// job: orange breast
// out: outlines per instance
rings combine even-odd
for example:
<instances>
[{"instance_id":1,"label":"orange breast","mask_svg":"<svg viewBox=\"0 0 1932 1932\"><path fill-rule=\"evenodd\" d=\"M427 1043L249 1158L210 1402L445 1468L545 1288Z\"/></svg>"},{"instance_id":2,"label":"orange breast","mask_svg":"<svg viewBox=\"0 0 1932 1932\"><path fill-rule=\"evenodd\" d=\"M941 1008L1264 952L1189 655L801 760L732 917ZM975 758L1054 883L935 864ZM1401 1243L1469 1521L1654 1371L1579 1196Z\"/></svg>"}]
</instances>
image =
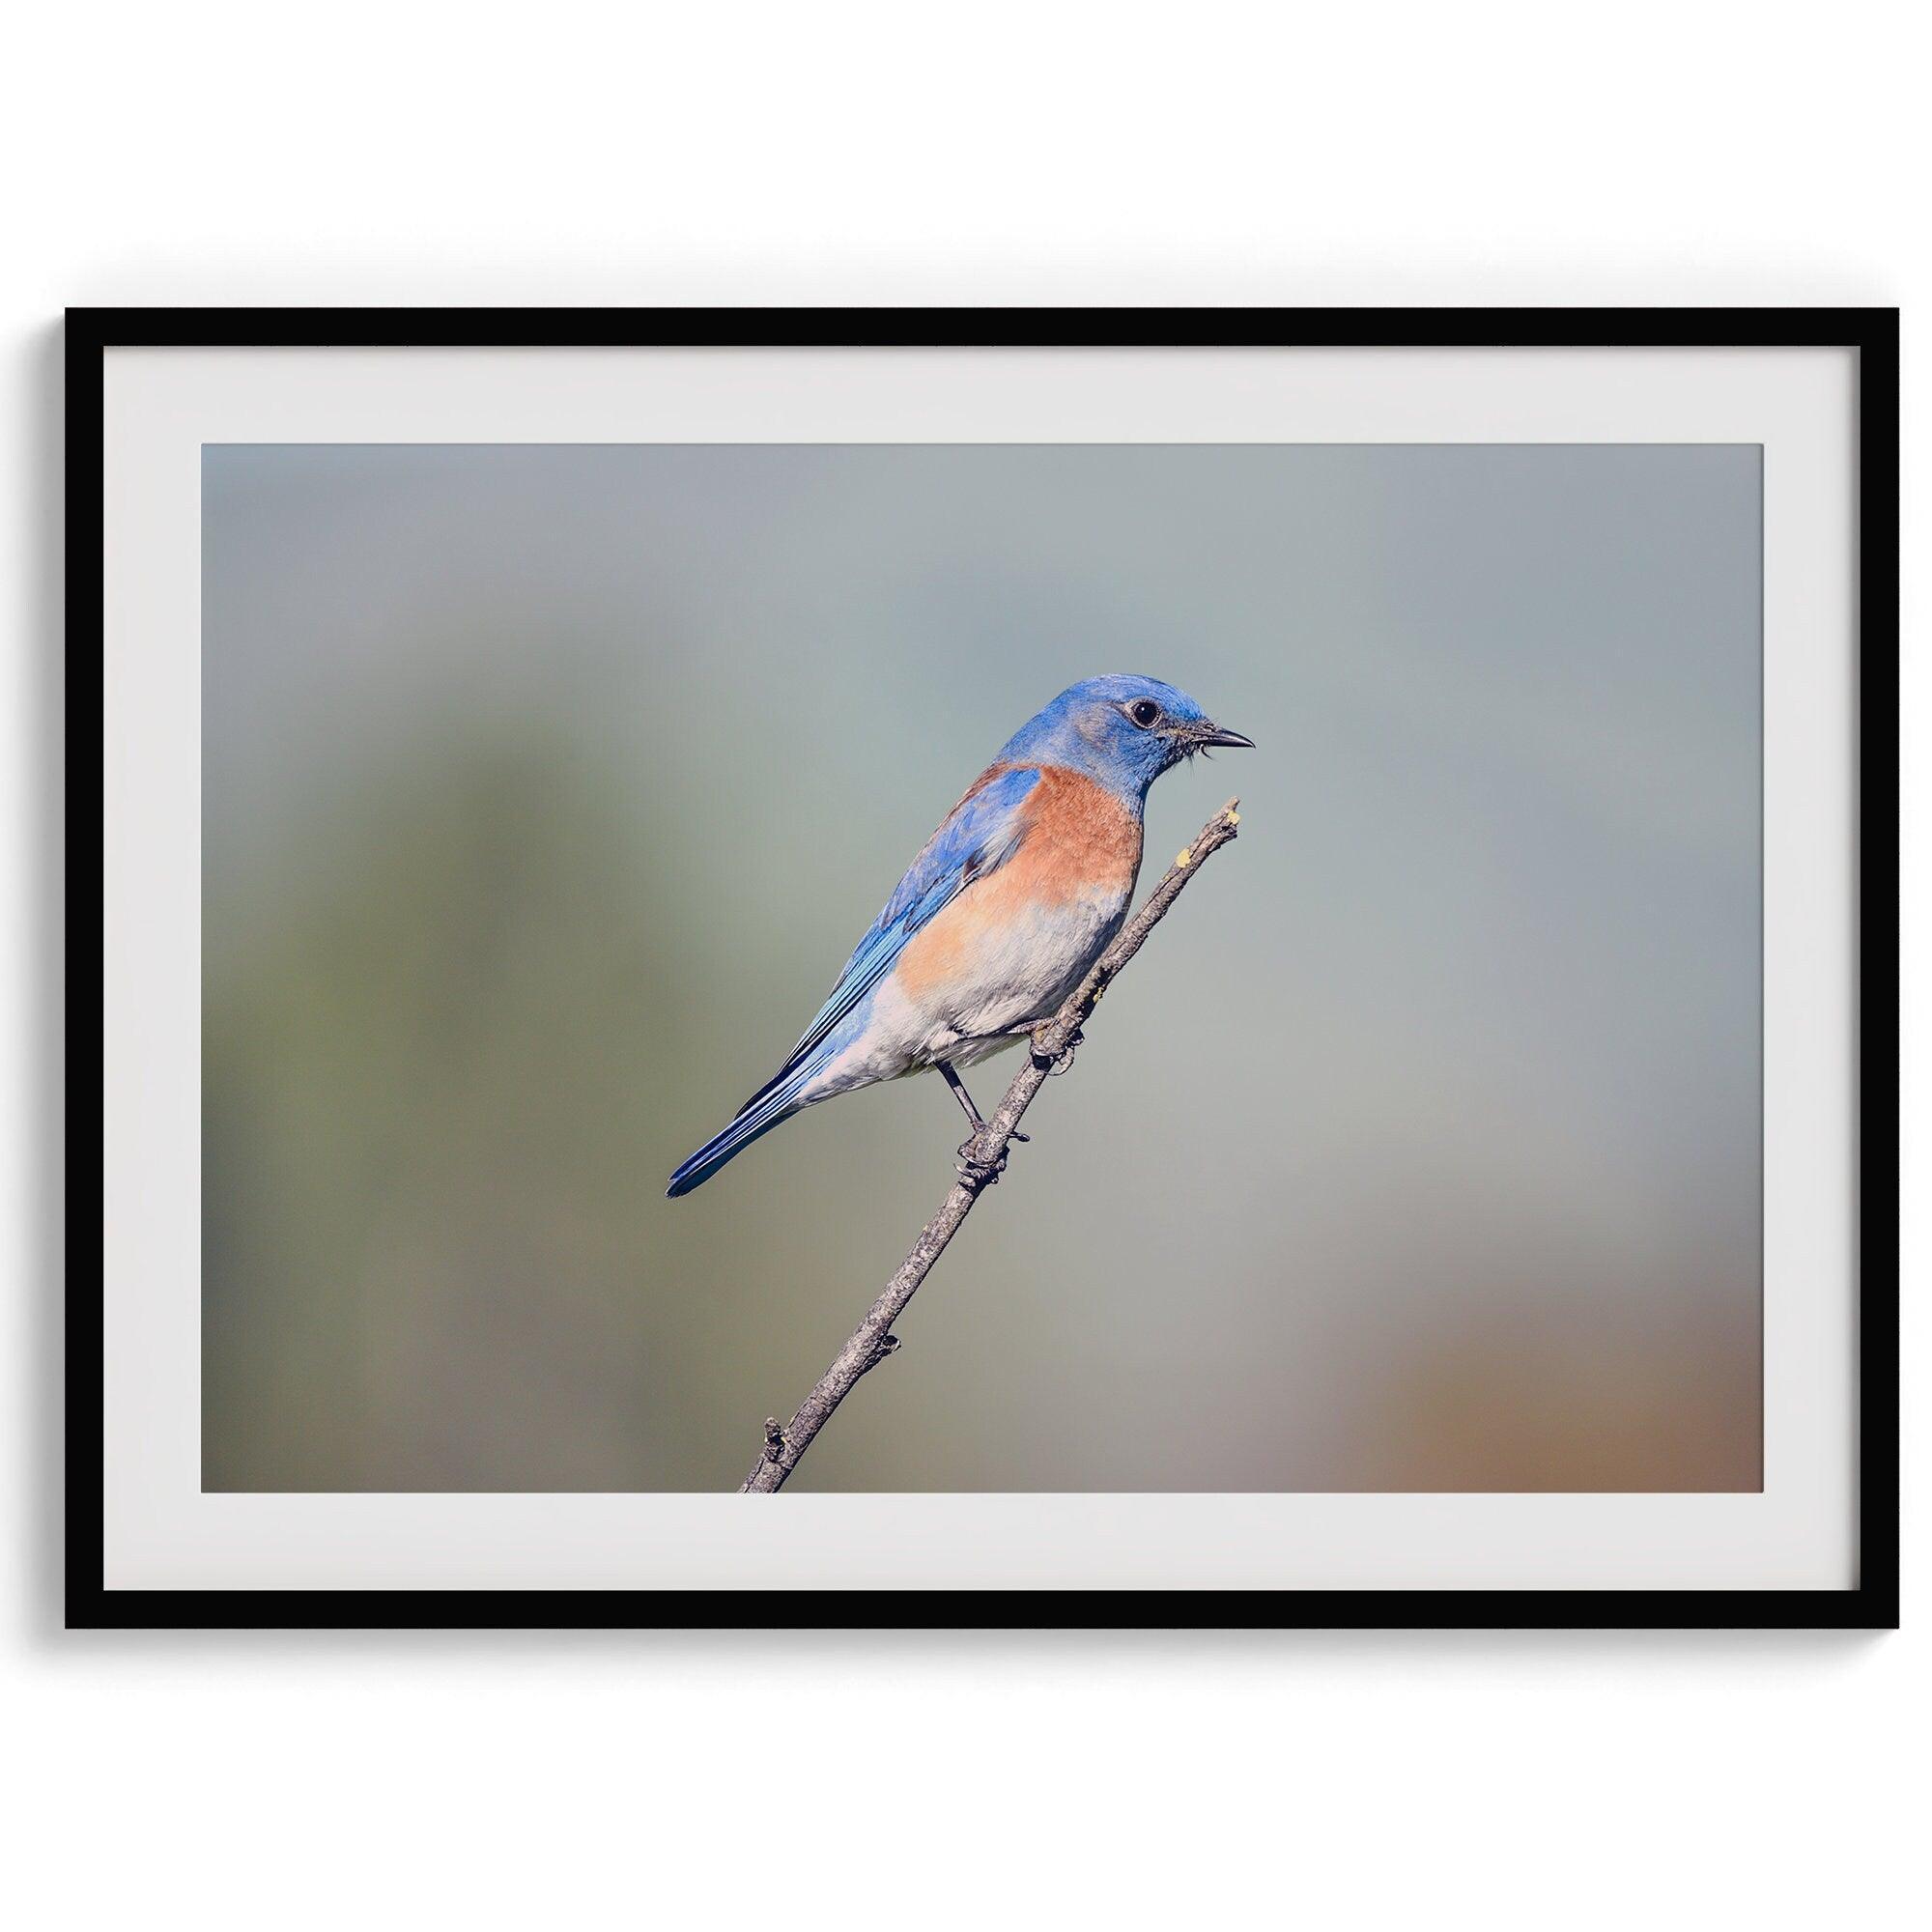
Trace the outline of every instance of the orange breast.
<instances>
[{"instance_id":1,"label":"orange breast","mask_svg":"<svg viewBox=\"0 0 1932 1932\"><path fill-rule=\"evenodd\" d=\"M1052 904L1091 894L1130 892L1143 850L1141 818L1095 781L1061 767L1042 767L1040 781L1021 809L1028 832L1017 852L989 885L1011 873L1011 885L1033 901Z\"/></svg>"},{"instance_id":2,"label":"orange breast","mask_svg":"<svg viewBox=\"0 0 1932 1932\"><path fill-rule=\"evenodd\" d=\"M1077 899L1122 900L1131 891L1143 850L1140 817L1094 781L1060 767L1042 767L1040 781L1020 809L1025 832L1018 848L1003 867L970 886L907 946L895 967L895 979L908 996L920 998L976 981L975 958L1002 946L1023 928Z\"/></svg>"}]
</instances>

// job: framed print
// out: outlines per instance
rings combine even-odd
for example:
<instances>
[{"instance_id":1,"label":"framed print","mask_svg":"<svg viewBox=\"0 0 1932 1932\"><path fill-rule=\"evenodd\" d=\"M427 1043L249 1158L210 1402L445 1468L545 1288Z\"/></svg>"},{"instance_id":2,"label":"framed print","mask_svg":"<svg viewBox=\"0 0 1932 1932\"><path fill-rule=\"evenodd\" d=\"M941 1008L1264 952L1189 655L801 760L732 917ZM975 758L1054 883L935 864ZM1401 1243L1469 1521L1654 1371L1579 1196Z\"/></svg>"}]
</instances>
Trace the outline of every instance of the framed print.
<instances>
[{"instance_id":1,"label":"framed print","mask_svg":"<svg viewBox=\"0 0 1932 1932\"><path fill-rule=\"evenodd\" d=\"M101 749L70 759L77 852L101 811L101 883L73 895L81 972L102 917L99 1086L91 990L71 1003L68 1613L73 1625L1889 1626L1896 1621L1896 313L1883 310L77 311L68 317L70 692Z\"/></svg>"}]
</instances>

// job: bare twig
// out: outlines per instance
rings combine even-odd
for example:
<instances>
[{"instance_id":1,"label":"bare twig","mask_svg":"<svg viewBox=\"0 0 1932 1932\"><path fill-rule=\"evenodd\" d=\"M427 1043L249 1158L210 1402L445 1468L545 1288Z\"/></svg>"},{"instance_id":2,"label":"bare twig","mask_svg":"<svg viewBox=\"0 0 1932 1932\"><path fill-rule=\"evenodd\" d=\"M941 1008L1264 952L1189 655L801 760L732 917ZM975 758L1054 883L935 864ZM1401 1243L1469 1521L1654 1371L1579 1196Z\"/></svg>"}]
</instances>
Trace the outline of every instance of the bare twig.
<instances>
[{"instance_id":1,"label":"bare twig","mask_svg":"<svg viewBox=\"0 0 1932 1932\"><path fill-rule=\"evenodd\" d=\"M1236 837L1238 800L1229 800L1171 866L1142 908L1122 929L1055 1016L1034 1028L1027 1058L996 1111L967 1145L961 1176L838 1357L782 1429L768 1418L758 1460L741 1487L741 1492L773 1492L781 1488L822 1427L856 1383L898 1346L891 1329L985 1188L997 1179L1019 1122L1046 1078L1066 1064L1102 994L1138 951L1208 857Z\"/></svg>"}]
</instances>

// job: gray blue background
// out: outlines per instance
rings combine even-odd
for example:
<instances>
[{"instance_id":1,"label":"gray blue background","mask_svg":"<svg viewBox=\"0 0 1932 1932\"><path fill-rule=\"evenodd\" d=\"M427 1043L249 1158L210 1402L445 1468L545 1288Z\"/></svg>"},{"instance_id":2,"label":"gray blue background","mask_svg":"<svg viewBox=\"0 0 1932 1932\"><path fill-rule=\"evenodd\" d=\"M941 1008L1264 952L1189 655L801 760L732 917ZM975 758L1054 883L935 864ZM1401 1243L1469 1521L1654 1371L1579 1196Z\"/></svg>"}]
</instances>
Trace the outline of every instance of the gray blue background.
<instances>
[{"instance_id":1,"label":"gray blue background","mask_svg":"<svg viewBox=\"0 0 1932 1932\"><path fill-rule=\"evenodd\" d=\"M663 1200L664 1179L781 1060L918 844L1013 726L1070 680L1114 669L1168 678L1260 745L1165 778L1151 796L1144 887L1226 794L1241 792L1244 822L1101 1009L1073 1074L1044 1090L1011 1167L899 1324L904 1345L819 1438L796 1486L834 1489L1751 1490L1759 1483L1759 456L1737 447L209 447L204 463L204 1481L210 1489L727 1489L830 1359L947 1186L960 1123L934 1078L869 1091L807 1113L682 1203ZM979 1069L988 1104L1013 1066Z\"/></svg>"}]
</instances>

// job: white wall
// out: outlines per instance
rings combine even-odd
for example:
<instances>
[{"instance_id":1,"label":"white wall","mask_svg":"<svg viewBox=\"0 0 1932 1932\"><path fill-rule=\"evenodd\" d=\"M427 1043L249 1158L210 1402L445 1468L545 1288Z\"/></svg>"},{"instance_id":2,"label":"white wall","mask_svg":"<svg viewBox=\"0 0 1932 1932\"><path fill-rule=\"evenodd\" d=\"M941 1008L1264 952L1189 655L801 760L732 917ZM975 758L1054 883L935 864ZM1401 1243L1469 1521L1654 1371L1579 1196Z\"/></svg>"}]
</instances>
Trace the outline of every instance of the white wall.
<instances>
[{"instance_id":1,"label":"white wall","mask_svg":"<svg viewBox=\"0 0 1932 1932\"><path fill-rule=\"evenodd\" d=\"M1927 1715L1924 1638L1341 1636L1223 1639L104 1638L56 1634L48 1227L47 946L33 921L45 655L58 636L58 308L65 302L828 301L1903 301L1909 453L1923 448L1928 260L1921 197L1923 47L1907 51L1908 10L1630 4L1601 14L1515 6L1290 9L419 7L184 5L35 8L11 20L1 133L7 732L0 749L0 978L18 1020L0 1037L7 1144L0 1180L17 1292L0 1305L7 1362L0 1803L18 1922L36 1925L750 1924L1146 1919L1524 1925L1899 1923L1923 1809L1905 1805ZM1908 982L1928 965L1922 835L1908 929ZM1908 636L1926 526L1907 475ZM1927 1035L1909 1028L1909 1097L1923 1098ZM1908 1217L1907 1281L1925 1279L1924 1216ZM1907 1497L1924 1496L1923 1432L1908 1435ZM1907 779L1913 832L1927 831L1923 777ZM1922 1360L1925 1320L1908 1306L1907 1362ZM1922 750L1923 657L1906 681ZM1908 1533L1907 1619L1920 1570Z\"/></svg>"}]
</instances>

